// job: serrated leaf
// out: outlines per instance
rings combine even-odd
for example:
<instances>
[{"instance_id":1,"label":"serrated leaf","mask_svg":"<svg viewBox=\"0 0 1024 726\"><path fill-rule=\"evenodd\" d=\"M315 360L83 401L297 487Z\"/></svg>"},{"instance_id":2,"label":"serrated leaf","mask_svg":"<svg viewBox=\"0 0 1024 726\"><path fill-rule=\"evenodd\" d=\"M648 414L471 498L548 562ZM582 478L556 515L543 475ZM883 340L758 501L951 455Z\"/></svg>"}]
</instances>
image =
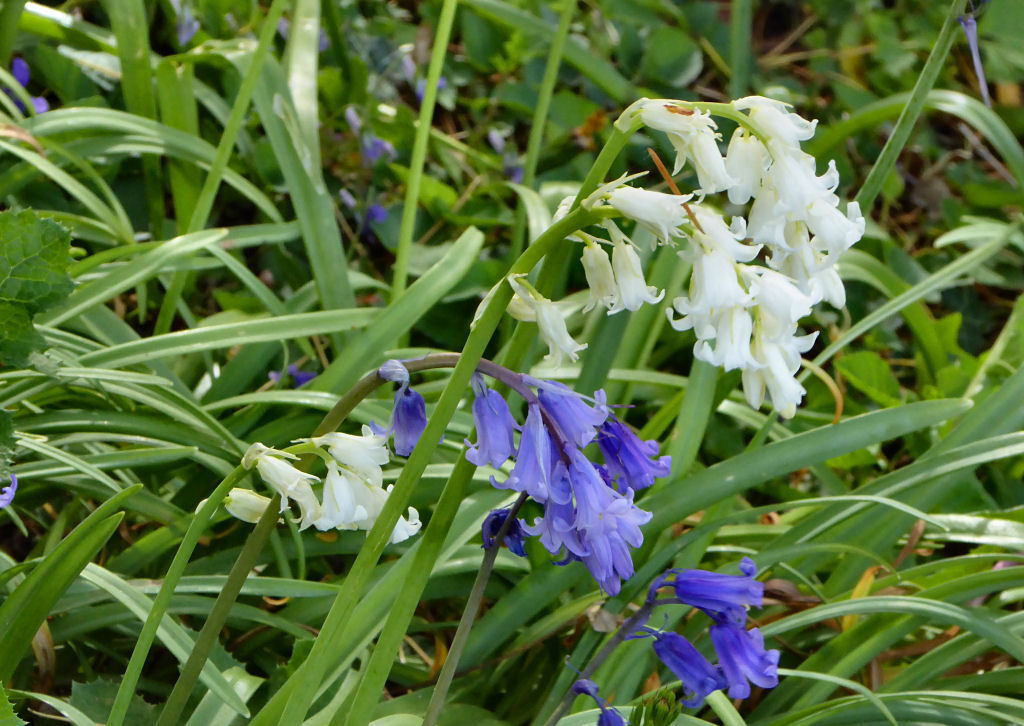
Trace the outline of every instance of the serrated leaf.
<instances>
[{"instance_id":1,"label":"serrated leaf","mask_svg":"<svg viewBox=\"0 0 1024 726\"><path fill-rule=\"evenodd\" d=\"M27 365L29 355L43 345L43 338L35 331L31 320L33 315L54 305L68 296L74 286L67 272L70 262L70 235L66 229L52 220L40 218L30 210L0 212L0 363L7 366L20 367Z\"/></svg>"},{"instance_id":2,"label":"serrated leaf","mask_svg":"<svg viewBox=\"0 0 1024 726\"><path fill-rule=\"evenodd\" d=\"M51 307L69 294L74 286L67 272L70 261L70 235L66 229L52 220L41 218L30 210L0 212L0 239L3 251L0 255L0 301L23 305L31 315Z\"/></svg>"},{"instance_id":3,"label":"serrated leaf","mask_svg":"<svg viewBox=\"0 0 1024 726\"><path fill-rule=\"evenodd\" d=\"M87 683L73 682L70 703L87 715L97 723L105 723L115 699L118 689L118 682L107 679L98 679ZM133 695L124 722L136 726L148 726L155 723L157 719L156 707L146 702L138 695Z\"/></svg>"},{"instance_id":4,"label":"serrated leaf","mask_svg":"<svg viewBox=\"0 0 1024 726\"><path fill-rule=\"evenodd\" d=\"M7 697L6 691L0 687L0 726L26 726L26 722L17 717Z\"/></svg>"}]
</instances>

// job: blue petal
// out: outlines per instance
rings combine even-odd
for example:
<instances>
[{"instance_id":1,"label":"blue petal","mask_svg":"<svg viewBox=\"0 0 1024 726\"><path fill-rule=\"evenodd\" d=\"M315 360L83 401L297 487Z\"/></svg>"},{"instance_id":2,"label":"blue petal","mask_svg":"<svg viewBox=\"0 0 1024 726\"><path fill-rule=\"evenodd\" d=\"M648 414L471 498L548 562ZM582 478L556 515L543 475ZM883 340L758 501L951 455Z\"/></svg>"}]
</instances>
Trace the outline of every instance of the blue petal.
<instances>
[{"instance_id":1,"label":"blue petal","mask_svg":"<svg viewBox=\"0 0 1024 726\"><path fill-rule=\"evenodd\" d=\"M7 486L0 489L0 509L7 507L13 502L18 486L18 482L16 477L12 472L10 475L10 484Z\"/></svg>"},{"instance_id":2,"label":"blue petal","mask_svg":"<svg viewBox=\"0 0 1024 726\"><path fill-rule=\"evenodd\" d=\"M710 633L711 639L729 685L729 696L733 698L747 698L751 691L749 681L762 688L772 688L778 684L777 668L779 659L779 650L765 650L763 636L758 629L747 630L741 625L721 623L711 626Z\"/></svg>"}]
</instances>

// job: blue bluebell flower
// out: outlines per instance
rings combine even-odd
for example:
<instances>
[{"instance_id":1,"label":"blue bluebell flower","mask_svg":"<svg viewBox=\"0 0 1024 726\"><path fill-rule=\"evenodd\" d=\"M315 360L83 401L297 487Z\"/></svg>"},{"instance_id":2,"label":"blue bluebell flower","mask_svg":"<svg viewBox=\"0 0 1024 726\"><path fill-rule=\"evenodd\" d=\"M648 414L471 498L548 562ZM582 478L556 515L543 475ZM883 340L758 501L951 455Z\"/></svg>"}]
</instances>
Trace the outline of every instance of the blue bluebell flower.
<instances>
[{"instance_id":1,"label":"blue bluebell flower","mask_svg":"<svg viewBox=\"0 0 1024 726\"><path fill-rule=\"evenodd\" d=\"M191 3L180 0L171 0L171 4L176 14L176 33L179 47L185 47L200 29L200 23L194 16L192 10Z\"/></svg>"},{"instance_id":2,"label":"blue bluebell flower","mask_svg":"<svg viewBox=\"0 0 1024 726\"><path fill-rule=\"evenodd\" d=\"M399 383L399 389L395 394L391 421L385 435L394 435L393 446L396 454L406 457L411 454L427 424L425 402L420 394L409 387L409 372L399 361L388 360L378 370L378 375L383 379Z\"/></svg>"},{"instance_id":3,"label":"blue bluebell flower","mask_svg":"<svg viewBox=\"0 0 1024 726\"><path fill-rule=\"evenodd\" d=\"M17 490L18 484L16 476L12 473L10 475L10 484L7 486L0 489L0 510L10 505L13 501Z\"/></svg>"},{"instance_id":4,"label":"blue bluebell flower","mask_svg":"<svg viewBox=\"0 0 1024 726\"><path fill-rule=\"evenodd\" d=\"M628 636L632 638L650 636L654 638L654 649L657 656L682 682L685 698L682 702L687 708L696 708L701 706L708 694L727 687L728 683L721 667L712 665L684 636L668 631L659 631L644 625L640 630L645 634L641 636Z\"/></svg>"},{"instance_id":5,"label":"blue bluebell flower","mask_svg":"<svg viewBox=\"0 0 1024 726\"><path fill-rule=\"evenodd\" d=\"M668 583L673 588L676 601L701 609L720 623L726 622L741 625L746 622L746 606L761 607L764 585L755 579L757 572L756 564L750 558L744 557L739 565L742 575L738 576L700 570L680 569L670 570L655 580L649 591L648 599L653 602L657 589ZM668 576L673 576L674 580L669 583Z\"/></svg>"},{"instance_id":6,"label":"blue bluebell flower","mask_svg":"<svg viewBox=\"0 0 1024 726\"><path fill-rule=\"evenodd\" d=\"M597 428L607 419L608 413L603 390L597 391L594 396L595 406L588 405L582 396L560 382L527 379L538 388L538 398L546 413L556 424L565 439L582 448L591 442L597 436Z\"/></svg>"},{"instance_id":7,"label":"blue bluebell flower","mask_svg":"<svg viewBox=\"0 0 1024 726\"><path fill-rule=\"evenodd\" d=\"M576 694L589 696L595 700L601 710L601 714L598 719L597 726L623 726L627 723L618 711L609 705L606 700L600 697L599 693L599 689L596 683L588 679L580 679L574 683L570 690Z\"/></svg>"},{"instance_id":8,"label":"blue bluebell flower","mask_svg":"<svg viewBox=\"0 0 1024 726\"><path fill-rule=\"evenodd\" d=\"M286 369L288 374L292 379L296 388L301 387L313 380L318 374L300 370L296 364L289 364ZM283 373L280 371L272 371L268 373L268 378L272 381L276 383L281 380Z\"/></svg>"},{"instance_id":9,"label":"blue bluebell flower","mask_svg":"<svg viewBox=\"0 0 1024 726\"><path fill-rule=\"evenodd\" d=\"M499 508L491 511L485 519L482 526L482 539L484 548L489 549L493 546L495 538L510 513L510 508ZM526 534L523 529L523 521L515 518L510 525L503 542L513 554L522 557L526 557L525 546L525 540Z\"/></svg>"},{"instance_id":10,"label":"blue bluebell flower","mask_svg":"<svg viewBox=\"0 0 1024 726\"><path fill-rule=\"evenodd\" d=\"M11 61L11 74L22 87L27 88L29 83L31 74L27 63L23 58L17 57ZM31 100L35 113L39 114L48 111L50 108L48 101L42 97L32 97ZM8 95L13 98L16 105L23 113L26 110L24 105L19 99L9 92Z\"/></svg>"},{"instance_id":11,"label":"blue bluebell flower","mask_svg":"<svg viewBox=\"0 0 1024 726\"><path fill-rule=\"evenodd\" d=\"M609 474L621 485L637 491L651 486L656 478L668 476L671 468L671 456L659 456L659 446L655 440L643 441L627 426L622 423L614 416L609 416L597 431L597 442L604 457Z\"/></svg>"},{"instance_id":12,"label":"blue bluebell flower","mask_svg":"<svg viewBox=\"0 0 1024 726\"><path fill-rule=\"evenodd\" d=\"M559 456L557 446L546 428L539 406L530 405L522 431L516 458L516 464L508 478L499 484L492 476L491 483L497 488L525 492L539 502L544 504L552 495L552 486L554 469ZM559 497L561 488L555 487L554 496Z\"/></svg>"},{"instance_id":13,"label":"blue bluebell flower","mask_svg":"<svg viewBox=\"0 0 1024 726\"><path fill-rule=\"evenodd\" d=\"M474 374L473 387L475 398L472 409L477 438L476 445L467 444L466 458L475 465L480 466L487 464L497 468L503 465L515 450L513 434L516 425L505 399L496 391L489 389L480 374Z\"/></svg>"},{"instance_id":14,"label":"blue bluebell flower","mask_svg":"<svg viewBox=\"0 0 1024 726\"><path fill-rule=\"evenodd\" d=\"M590 551L582 538L582 532L576 527L576 510L571 502L558 502L551 498L545 505L543 517L536 518L533 525L524 525L524 531L531 536L538 536L540 543L552 554L563 558L554 564L563 566L589 555Z\"/></svg>"},{"instance_id":15,"label":"blue bluebell flower","mask_svg":"<svg viewBox=\"0 0 1024 726\"><path fill-rule=\"evenodd\" d=\"M388 216L387 210L381 204L374 203L369 206L367 210L366 217L367 222L379 224L387 220Z\"/></svg>"},{"instance_id":16,"label":"blue bluebell flower","mask_svg":"<svg viewBox=\"0 0 1024 726\"><path fill-rule=\"evenodd\" d=\"M423 77L415 83L415 94L418 101L422 102L425 95L427 81ZM436 88L439 91L447 87L448 83L447 79L442 75L438 80Z\"/></svg>"},{"instance_id":17,"label":"blue bluebell flower","mask_svg":"<svg viewBox=\"0 0 1024 726\"><path fill-rule=\"evenodd\" d=\"M386 157L389 162L397 158L397 152L394 147L390 142L371 133L367 133L361 142L361 148L364 161L371 165L375 164L379 160Z\"/></svg>"},{"instance_id":18,"label":"blue bluebell flower","mask_svg":"<svg viewBox=\"0 0 1024 726\"><path fill-rule=\"evenodd\" d=\"M525 174L524 168L519 164L514 161L506 160L503 165L503 172L510 182L514 184L520 184L523 182Z\"/></svg>"},{"instance_id":19,"label":"blue bluebell flower","mask_svg":"<svg viewBox=\"0 0 1024 726\"><path fill-rule=\"evenodd\" d=\"M763 634L756 628L748 630L743 626L728 622L720 622L712 626L709 630L712 642L729 686L728 694L732 698L747 698L751 693L750 683L763 688L772 688L778 684L778 669L779 650L765 650Z\"/></svg>"},{"instance_id":20,"label":"blue bluebell flower","mask_svg":"<svg viewBox=\"0 0 1024 726\"><path fill-rule=\"evenodd\" d=\"M974 68L978 81L984 103L991 109L991 100L980 54L976 19L975 14L976 10L972 1L970 14L958 17L958 20L963 28L968 41ZM989 0L982 0L982 5Z\"/></svg>"}]
</instances>

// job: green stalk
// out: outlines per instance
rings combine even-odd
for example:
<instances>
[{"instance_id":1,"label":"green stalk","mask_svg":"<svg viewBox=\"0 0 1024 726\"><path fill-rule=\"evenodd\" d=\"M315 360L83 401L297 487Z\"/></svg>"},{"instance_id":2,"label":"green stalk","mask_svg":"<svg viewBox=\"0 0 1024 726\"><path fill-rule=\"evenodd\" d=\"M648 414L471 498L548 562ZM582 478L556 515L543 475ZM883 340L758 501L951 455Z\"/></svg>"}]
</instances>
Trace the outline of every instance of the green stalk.
<instances>
[{"instance_id":1,"label":"green stalk","mask_svg":"<svg viewBox=\"0 0 1024 726\"><path fill-rule=\"evenodd\" d=\"M1 0L0 5L0 67L9 68L12 53L18 29L18 22L25 4L26 0Z\"/></svg>"},{"instance_id":2,"label":"green stalk","mask_svg":"<svg viewBox=\"0 0 1024 726\"><path fill-rule=\"evenodd\" d=\"M247 72L243 77L236 98L202 188L196 201L194 210L188 226L188 232L194 232L203 229L207 223L218 190L261 73L261 69L271 50L279 21L290 0L273 0L260 29L257 46Z\"/></svg>"},{"instance_id":3,"label":"green stalk","mask_svg":"<svg viewBox=\"0 0 1024 726\"><path fill-rule=\"evenodd\" d=\"M437 94L437 88L451 32L458 0L444 0L434 38L431 56L411 158L393 274L391 297L396 299L406 288L409 255L411 251L421 183Z\"/></svg>"},{"instance_id":4,"label":"green stalk","mask_svg":"<svg viewBox=\"0 0 1024 726\"><path fill-rule=\"evenodd\" d=\"M225 582L196 641L192 651L162 710L156 726L173 726L180 723L179 717L187 702L231 609L277 522L279 515L280 495L275 493L258 523L248 537Z\"/></svg>"},{"instance_id":5,"label":"green stalk","mask_svg":"<svg viewBox=\"0 0 1024 726\"><path fill-rule=\"evenodd\" d=\"M396 482L375 525L371 530L329 612L307 660L253 720L252 726L264 726L272 723L293 724L302 722L333 659L332 644L341 635L356 603L368 584L399 517L403 513L414 488L426 467L466 388L512 296L511 287L500 285L471 331L459 361L438 401L425 429ZM551 227L532 244L510 269L509 274L525 273L532 269L544 255L575 231L614 213L606 209L590 210L577 209Z\"/></svg>"},{"instance_id":6,"label":"green stalk","mask_svg":"<svg viewBox=\"0 0 1024 726\"><path fill-rule=\"evenodd\" d=\"M742 717L735 708L730 700L720 691L715 691L707 696L706 701L707 705L714 711L721 721L723 726L746 726L746 723Z\"/></svg>"},{"instance_id":7,"label":"green stalk","mask_svg":"<svg viewBox=\"0 0 1024 726\"><path fill-rule=\"evenodd\" d=\"M383 629L377 640L353 699L344 710L339 710L332 719L331 726L364 726L368 724L391 669L396 653L404 638L440 551L476 468L464 456L456 463L423 535L408 575L391 609Z\"/></svg>"},{"instance_id":8,"label":"green stalk","mask_svg":"<svg viewBox=\"0 0 1024 726\"><path fill-rule=\"evenodd\" d=\"M485 549L484 558L467 601L449 651L443 665L426 711L422 726L435 726L439 717L461 656L469 637L469 633L481 604L487 583L492 572L498 552L520 508L527 498L525 491L518 497L495 536L491 547Z\"/></svg>"},{"instance_id":9,"label":"green stalk","mask_svg":"<svg viewBox=\"0 0 1024 726\"><path fill-rule=\"evenodd\" d=\"M562 60L570 26L576 7L576 0L562 0L562 8L557 29L553 38L539 90L537 102L532 119L523 170L523 185L533 189L550 105ZM517 258L522 251L525 239L525 205L520 203L517 213L516 224L511 241L509 258Z\"/></svg>"},{"instance_id":10,"label":"green stalk","mask_svg":"<svg viewBox=\"0 0 1024 726\"><path fill-rule=\"evenodd\" d=\"M144 665L162 619L167 610L177 584L183 574L200 536L205 530L212 516L230 489L248 473L239 465L217 486L193 517L165 576L141 631L119 687L106 722L107 726L122 726Z\"/></svg>"},{"instance_id":11,"label":"green stalk","mask_svg":"<svg viewBox=\"0 0 1024 726\"><path fill-rule=\"evenodd\" d=\"M753 0L731 0L730 39L729 51L731 75L729 81L729 95L734 99L745 96L750 88Z\"/></svg>"},{"instance_id":12,"label":"green stalk","mask_svg":"<svg viewBox=\"0 0 1024 726\"><path fill-rule=\"evenodd\" d=\"M928 93L932 90L958 31L957 17L963 13L967 0L953 0L937 39L921 73L916 82L909 99L898 119L890 136L855 198L865 213L871 208L884 183L894 166L924 108Z\"/></svg>"}]
</instances>

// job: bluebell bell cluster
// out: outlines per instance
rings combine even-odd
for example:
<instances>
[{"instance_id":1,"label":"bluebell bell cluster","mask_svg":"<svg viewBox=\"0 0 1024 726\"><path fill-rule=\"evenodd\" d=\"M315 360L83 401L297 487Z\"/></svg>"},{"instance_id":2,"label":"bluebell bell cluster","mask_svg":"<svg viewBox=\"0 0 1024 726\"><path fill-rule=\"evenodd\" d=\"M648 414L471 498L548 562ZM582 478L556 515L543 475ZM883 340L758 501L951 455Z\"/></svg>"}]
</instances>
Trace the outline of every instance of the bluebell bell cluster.
<instances>
[{"instance_id":1,"label":"bluebell bell cluster","mask_svg":"<svg viewBox=\"0 0 1024 726\"><path fill-rule=\"evenodd\" d=\"M644 442L612 415L601 390L588 400L562 384L522 376L528 407L517 448L513 442L513 432L519 427L501 396L477 379L473 412L478 441L467 450L467 457L473 464L499 467L512 456L515 466L504 482L491 477L494 487L525 493L544 506L544 514L529 525L520 520L517 525L526 534L538 537L542 545L563 565L576 561L584 564L604 591L613 596L620 591L621 581L633 575L631 549L641 546L643 537L640 527L651 519L651 514L633 504L634 491L651 485L656 477L668 475L671 457L659 456L656 441ZM605 456L605 466L591 462L583 451L594 441Z\"/></svg>"},{"instance_id":2,"label":"bluebell bell cluster","mask_svg":"<svg viewBox=\"0 0 1024 726\"><path fill-rule=\"evenodd\" d=\"M11 61L11 74L20 85L24 88L28 87L31 75L28 63L23 58L17 57ZM48 111L50 108L48 101L42 97L32 97L31 100L35 113L39 114ZM26 109L22 101L9 91L5 91L9 97L13 99L16 106L24 113Z\"/></svg>"},{"instance_id":3,"label":"bluebell bell cluster","mask_svg":"<svg viewBox=\"0 0 1024 726\"><path fill-rule=\"evenodd\" d=\"M714 665L682 635L641 626L638 633L626 636L631 639L650 637L654 639L654 650L663 663L681 680L686 696L682 703L688 707L699 707L710 692L727 689L730 698L747 698L751 692L751 684L764 688L774 687L778 681L779 650L765 650L763 637L757 627L749 630L745 627L748 606L760 607L763 600L763 584L756 580L757 568L752 560L744 558L740 565L741 575L737 576L699 570L681 569L669 570L652 583L648 596L648 605L685 604L700 609L714 621L708 632L720 663ZM669 585L674 593L671 597L659 596L658 590Z\"/></svg>"},{"instance_id":4,"label":"bluebell bell cluster","mask_svg":"<svg viewBox=\"0 0 1024 726\"><path fill-rule=\"evenodd\" d=\"M0 510L10 505L13 501L17 490L18 484L16 476L12 473L10 475L10 484L0 489Z\"/></svg>"},{"instance_id":5,"label":"bluebell bell cluster","mask_svg":"<svg viewBox=\"0 0 1024 726\"><path fill-rule=\"evenodd\" d=\"M599 688L595 682L588 679L582 678L573 684L571 691L577 694L591 696L602 710L597 722L597 726L623 726L627 723L620 713L614 708L609 706L606 700L599 696Z\"/></svg>"},{"instance_id":6,"label":"bluebell bell cluster","mask_svg":"<svg viewBox=\"0 0 1024 726\"><path fill-rule=\"evenodd\" d=\"M651 514L634 504L634 493L670 473L671 457L659 455L657 442L642 440L611 413L603 391L597 391L592 398L580 395L562 384L505 371L505 377L527 402L527 416L521 427L516 421L502 395L486 386L483 376L474 373L473 386L475 397L472 409L477 438L474 445L467 441L466 459L478 466L502 467L511 457L516 463L505 481L490 477L495 488L526 493L545 508L531 526L520 519L511 524L504 541L514 553L525 557L525 536L537 536L541 544L556 558L556 566L581 561L607 595L619 594L621 582L634 574L631 550L644 542L640 526L651 520ZM394 452L408 457L427 424L423 398L409 387L409 371L398 361L389 361L377 371L380 377L399 384L389 429L375 428L379 433L394 437ZM509 512L496 509L485 521L482 533L486 547L491 545ZM583 451L595 443L606 464L594 464ZM518 446L515 442L515 431L520 431Z\"/></svg>"}]
</instances>

